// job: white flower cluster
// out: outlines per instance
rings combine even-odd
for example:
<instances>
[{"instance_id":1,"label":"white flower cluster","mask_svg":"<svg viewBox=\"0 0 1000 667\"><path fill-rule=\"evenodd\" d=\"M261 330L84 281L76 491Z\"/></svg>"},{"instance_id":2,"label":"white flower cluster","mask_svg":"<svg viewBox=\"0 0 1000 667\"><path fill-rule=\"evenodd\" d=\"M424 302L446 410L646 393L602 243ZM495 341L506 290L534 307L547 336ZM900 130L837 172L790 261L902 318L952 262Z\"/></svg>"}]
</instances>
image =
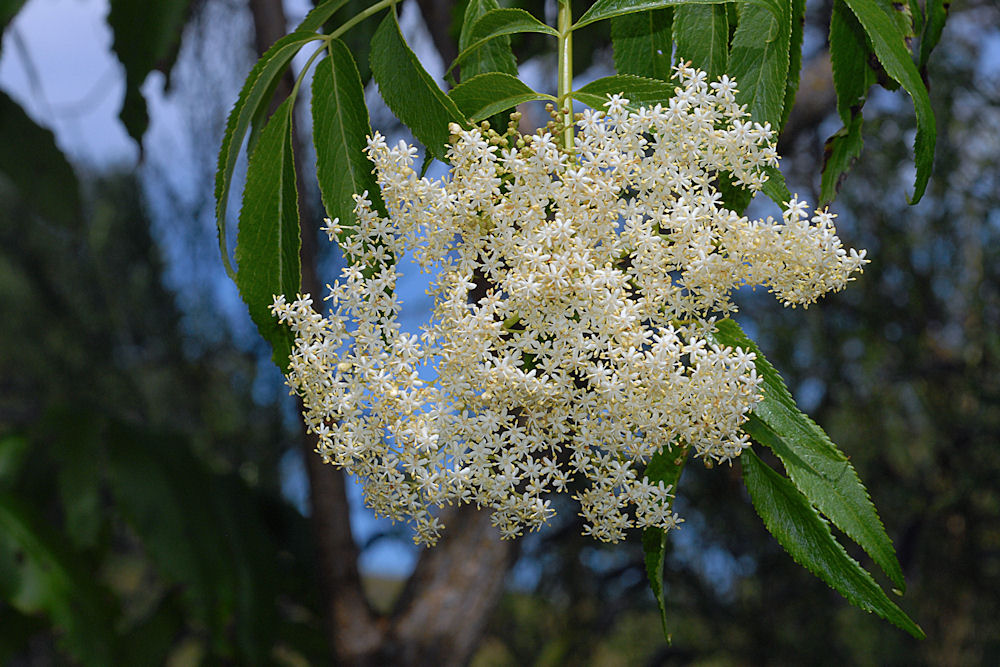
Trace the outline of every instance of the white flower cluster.
<instances>
[{"instance_id":1,"label":"white flower cluster","mask_svg":"<svg viewBox=\"0 0 1000 667\"><path fill-rule=\"evenodd\" d=\"M714 319L735 310L730 294L742 284L767 286L788 304L808 304L824 292L841 289L865 263L864 254L843 250L827 212L809 218L801 201L790 202L782 220L750 220L724 208L714 184L720 172L757 191L765 179L762 168L777 163L770 127L752 123L734 100L734 82L725 78L709 85L702 72L681 66L678 89L668 105L628 112L624 98L613 96L604 111L587 111L580 117L572 150L564 150L548 132L507 138L453 126L450 179L440 182L418 177L413 168L415 149L402 143L390 149L377 133L367 147L388 212L381 218L365 194L355 197L357 225L342 228L334 220L326 231L338 238L350 262L329 292L329 316L317 314L308 295L290 303L276 296L272 311L297 334L287 382L303 398L305 422L318 436L321 457L356 474L363 481L367 504L380 514L413 523L418 543L434 544L442 527L434 507L469 502L492 509L494 523L506 538L537 528L553 516L549 493L567 491L579 502L588 533L601 540L619 541L630 527L673 528L680 519L671 511L672 489L642 476L643 464L662 449L729 462L749 444L740 427L760 395L752 354L711 343ZM411 251L425 270L435 272L433 314L419 337L400 331L396 260ZM431 366L437 379L425 383L418 373Z\"/></svg>"}]
</instances>

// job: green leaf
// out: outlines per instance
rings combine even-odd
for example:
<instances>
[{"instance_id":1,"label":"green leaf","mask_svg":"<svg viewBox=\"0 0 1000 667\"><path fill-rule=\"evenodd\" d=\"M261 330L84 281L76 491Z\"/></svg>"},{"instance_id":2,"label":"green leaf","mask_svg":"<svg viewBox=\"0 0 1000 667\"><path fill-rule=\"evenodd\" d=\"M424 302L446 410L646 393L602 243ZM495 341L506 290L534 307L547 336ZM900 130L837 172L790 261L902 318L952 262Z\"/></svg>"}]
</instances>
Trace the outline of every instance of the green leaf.
<instances>
[{"instance_id":1,"label":"green leaf","mask_svg":"<svg viewBox=\"0 0 1000 667\"><path fill-rule=\"evenodd\" d=\"M860 114L870 87L875 81L875 75L868 62L870 52L864 32L854 15L850 12L842 0L835 0L831 15L829 40L834 87L837 95L838 112L845 127L850 125L854 116Z\"/></svg>"},{"instance_id":2,"label":"green leaf","mask_svg":"<svg viewBox=\"0 0 1000 667\"><path fill-rule=\"evenodd\" d=\"M676 8L673 28L677 46L677 56L680 61L689 61L697 68L707 73L709 80L714 80L726 72L729 53L729 29L727 9L725 5L689 5Z\"/></svg>"},{"instance_id":3,"label":"green leaf","mask_svg":"<svg viewBox=\"0 0 1000 667\"><path fill-rule=\"evenodd\" d=\"M782 173L777 167L766 167L764 171L768 174L768 179L764 184L761 191L767 196L783 210L792 197Z\"/></svg>"},{"instance_id":4,"label":"green leaf","mask_svg":"<svg viewBox=\"0 0 1000 667\"><path fill-rule=\"evenodd\" d=\"M841 530L864 549L900 590L905 588L902 571L892 545L866 489L848 459L831 441L819 426L799 410L779 375L752 340L747 337L733 320L726 319L717 323L715 337L721 344L751 351L756 355L755 363L758 374L763 380L763 399L754 409L743 429L756 441L772 449L782 462L791 480L810 502Z\"/></svg>"},{"instance_id":5,"label":"green leaf","mask_svg":"<svg viewBox=\"0 0 1000 667\"><path fill-rule=\"evenodd\" d=\"M67 651L83 664L101 666L115 663L112 648L114 607L109 596L95 584L93 574L85 567L83 557L73 549L63 537L52 530L45 519L31 506L15 496L0 491L0 597L23 614L45 614L62 634L61 642Z\"/></svg>"},{"instance_id":6,"label":"green leaf","mask_svg":"<svg viewBox=\"0 0 1000 667\"><path fill-rule=\"evenodd\" d=\"M788 481L761 461L751 449L745 449L740 458L744 481L756 511L769 531L794 560L839 592L850 602L863 610L874 613L919 639L925 638L924 632L882 590L867 571L848 555L841 544L835 540L826 521L818 515L807 499Z\"/></svg>"},{"instance_id":7,"label":"green leaf","mask_svg":"<svg viewBox=\"0 0 1000 667\"><path fill-rule=\"evenodd\" d=\"M575 30L595 22L607 19L639 12L650 11L681 5L696 4L719 4L732 0L597 0L577 21L571 28Z\"/></svg>"},{"instance_id":8,"label":"green leaf","mask_svg":"<svg viewBox=\"0 0 1000 667\"><path fill-rule=\"evenodd\" d=\"M656 104L664 104L672 97L674 88L673 84L657 79L653 79L627 74L619 74L598 79L585 85L572 93L572 97L596 109L603 109L608 100L608 95L621 94L629 100L629 108L636 109L642 106L652 107Z\"/></svg>"},{"instance_id":9,"label":"green leaf","mask_svg":"<svg viewBox=\"0 0 1000 667\"><path fill-rule=\"evenodd\" d=\"M663 631L667 642L671 643L671 636L668 625L666 603L663 589L664 567L667 533L659 528L645 528L642 535L642 542L646 572L653 593L659 607ZM675 493L688 453L688 448L684 447L677 452L662 450L652 457L646 467L645 476L654 484L662 480L664 485L673 487Z\"/></svg>"},{"instance_id":10,"label":"green leaf","mask_svg":"<svg viewBox=\"0 0 1000 667\"><path fill-rule=\"evenodd\" d=\"M81 204L78 181L72 167L57 146L52 132L37 125L20 106L5 94L0 91L0 145L4 146L0 153L0 178L8 180L21 200L36 213L51 222L69 229L76 229L81 221Z\"/></svg>"},{"instance_id":11,"label":"green leaf","mask_svg":"<svg viewBox=\"0 0 1000 667\"><path fill-rule=\"evenodd\" d=\"M501 72L517 76L517 66L508 35L501 35L469 52L463 60L462 69L462 81L468 80L479 74L490 72ZM465 11L458 44L460 52L466 51L474 40L474 27L477 21L487 13L500 9L496 0L470 0Z\"/></svg>"},{"instance_id":12,"label":"green leaf","mask_svg":"<svg viewBox=\"0 0 1000 667\"><path fill-rule=\"evenodd\" d=\"M220 250L227 273L235 281L236 275L230 262L227 239L227 211L232 179L241 147L253 122L260 128L260 123L267 111L276 86L284 72L303 45L319 38L312 30L296 31L279 39L256 63L247 78L236 103L229 115L219 155L215 185L216 221ZM329 9L329 2L310 13L303 25L322 8ZM248 152L252 153L256 145L256 138L248 142ZM337 5L342 4L342 0L338 0Z\"/></svg>"},{"instance_id":13,"label":"green leaf","mask_svg":"<svg viewBox=\"0 0 1000 667\"><path fill-rule=\"evenodd\" d=\"M26 2L26 0L3 0L0 4L0 35L1 37L10 21L16 16Z\"/></svg>"},{"instance_id":14,"label":"green leaf","mask_svg":"<svg viewBox=\"0 0 1000 667\"><path fill-rule=\"evenodd\" d=\"M288 361L295 337L287 327L278 323L269 310L275 295L286 295L292 298L299 292L301 279L299 259L300 229L292 143L292 124L293 98L282 103L265 126L249 162L240 219L236 255L239 270L236 275L236 284L262 337L271 343L273 350L272 359L283 372L287 369Z\"/></svg>"},{"instance_id":15,"label":"green leaf","mask_svg":"<svg viewBox=\"0 0 1000 667\"><path fill-rule=\"evenodd\" d=\"M498 72L491 72L478 75L460 84L449 92L449 96L456 104L464 116L474 122L478 122L500 112L504 111L524 102L542 99L555 101L554 97L534 91L514 76Z\"/></svg>"},{"instance_id":16,"label":"green leaf","mask_svg":"<svg viewBox=\"0 0 1000 667\"><path fill-rule=\"evenodd\" d=\"M317 161L317 175L322 201L329 217L339 220L345 231L356 224L353 195L367 191L374 210L384 216L384 206L371 163L364 152L371 129L360 76L348 46L339 40L332 40L328 47L330 56L318 64L313 77L311 106L313 123L313 137Z\"/></svg>"},{"instance_id":17,"label":"green leaf","mask_svg":"<svg viewBox=\"0 0 1000 667\"><path fill-rule=\"evenodd\" d=\"M456 123L464 127L468 126L457 106L435 83L404 40L393 8L387 14L373 37L370 60L373 76L379 87L379 92L388 107L412 132L434 157L444 161L450 134L449 123Z\"/></svg>"},{"instance_id":18,"label":"green leaf","mask_svg":"<svg viewBox=\"0 0 1000 667\"><path fill-rule=\"evenodd\" d=\"M611 22L611 30L615 69L620 74L629 74L668 81L672 74L671 70L673 46L672 30L673 10L669 8L628 14L613 18Z\"/></svg>"},{"instance_id":19,"label":"green leaf","mask_svg":"<svg viewBox=\"0 0 1000 667\"><path fill-rule=\"evenodd\" d=\"M176 57L181 35L187 16L191 0L111 0L107 21L114 35L112 48L125 68L126 80L125 98L120 115L131 137L140 143L148 123L148 113L140 88L149 73L155 68L168 73Z\"/></svg>"},{"instance_id":20,"label":"green leaf","mask_svg":"<svg viewBox=\"0 0 1000 667\"><path fill-rule=\"evenodd\" d=\"M836 196L846 176L847 172L859 158L862 151L863 141L861 130L862 124L862 114L858 112L849 126L842 128L826 140L824 148L824 160L822 172L820 206L828 205Z\"/></svg>"},{"instance_id":21,"label":"green leaf","mask_svg":"<svg viewBox=\"0 0 1000 667\"><path fill-rule=\"evenodd\" d=\"M930 54L938 43L944 28L950 6L950 0L926 0L926 18L921 35L918 67L922 76L926 79L926 69Z\"/></svg>"},{"instance_id":22,"label":"green leaf","mask_svg":"<svg viewBox=\"0 0 1000 667\"><path fill-rule=\"evenodd\" d=\"M737 103L746 105L754 121L763 124L768 122L775 131L780 129L788 76L791 21L788 2L779 2L775 5L766 7L760 4L744 3L739 7L739 22L733 37L729 60L729 75L737 81L738 88Z\"/></svg>"},{"instance_id":23,"label":"green leaf","mask_svg":"<svg viewBox=\"0 0 1000 667\"><path fill-rule=\"evenodd\" d=\"M793 107L799 85L802 63L802 47L804 36L805 14L805 0L791 0L791 29L789 53L790 57L788 75L786 82L785 94L779 130L785 126Z\"/></svg>"},{"instance_id":24,"label":"green leaf","mask_svg":"<svg viewBox=\"0 0 1000 667\"><path fill-rule=\"evenodd\" d=\"M463 48L449 68L449 72L456 66L463 63L465 59L495 38L507 35L523 33L540 33L558 37L558 31L540 21L523 9L494 9L485 13L476 20L471 29L468 40L468 45Z\"/></svg>"},{"instance_id":25,"label":"green leaf","mask_svg":"<svg viewBox=\"0 0 1000 667\"><path fill-rule=\"evenodd\" d=\"M916 170L914 190L910 203L915 204L921 199L926 189L933 163L936 139L935 121L928 92L906 46L905 37L897 22L868 0L844 0L861 24L870 40L876 55L888 75L901 84L913 100L917 122L917 129L914 147Z\"/></svg>"}]
</instances>

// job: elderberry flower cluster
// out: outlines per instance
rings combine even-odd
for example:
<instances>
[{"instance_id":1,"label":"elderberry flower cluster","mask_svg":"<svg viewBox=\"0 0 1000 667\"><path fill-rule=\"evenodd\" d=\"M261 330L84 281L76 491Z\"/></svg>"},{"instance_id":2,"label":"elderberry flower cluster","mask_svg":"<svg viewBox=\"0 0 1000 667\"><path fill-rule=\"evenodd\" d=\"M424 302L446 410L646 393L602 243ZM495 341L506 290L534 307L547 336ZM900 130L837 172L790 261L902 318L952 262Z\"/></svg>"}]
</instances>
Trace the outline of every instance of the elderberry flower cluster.
<instances>
[{"instance_id":1,"label":"elderberry flower cluster","mask_svg":"<svg viewBox=\"0 0 1000 667\"><path fill-rule=\"evenodd\" d=\"M603 541L620 541L629 527L673 528L680 520L671 509L672 489L643 476L644 463L663 450L682 458L690 449L709 463L731 461L749 444L740 427L761 395L752 352L715 345L711 335L715 320L736 310L730 295L741 285L766 286L788 305L807 305L825 292L839 290L864 266L864 254L842 249L829 212L810 214L797 198L789 202L781 220L751 220L725 208L714 183L721 173L756 192L765 182L764 167L778 164L770 128L752 122L735 100L735 82L725 77L709 85L703 73L682 65L677 72L678 86L668 105L629 111L625 99L613 95L604 110L579 115L573 146L567 149L545 129L531 135L452 128L449 179L434 182L414 172L415 149L402 143L390 148L378 133L367 144L386 209L380 214L367 194L356 195L356 224L342 227L334 220L326 229L350 261L330 290L328 315L318 314L309 296L275 297L273 313L296 333L287 382L302 399L306 424L318 437L322 459L356 474L364 486L366 503L379 514L412 523L419 543L434 544L442 530L438 508L458 502L487 507L504 538L540 527L553 515L551 492L569 492L579 502L588 533ZM419 336L400 331L397 260L409 252L432 274L433 313ZM433 368L433 382L420 379L423 368Z\"/></svg>"}]
</instances>

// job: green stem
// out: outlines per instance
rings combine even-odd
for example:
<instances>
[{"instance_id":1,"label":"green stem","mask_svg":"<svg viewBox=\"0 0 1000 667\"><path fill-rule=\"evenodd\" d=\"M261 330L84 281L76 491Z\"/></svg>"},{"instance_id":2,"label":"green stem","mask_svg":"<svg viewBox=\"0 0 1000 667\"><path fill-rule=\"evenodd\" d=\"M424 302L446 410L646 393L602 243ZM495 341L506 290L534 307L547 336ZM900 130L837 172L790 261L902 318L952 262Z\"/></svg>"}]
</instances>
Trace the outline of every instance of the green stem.
<instances>
[{"instance_id":1,"label":"green stem","mask_svg":"<svg viewBox=\"0 0 1000 667\"><path fill-rule=\"evenodd\" d=\"M574 143L573 105L571 96L573 75L572 60L572 13L570 0L559 0L558 19L557 29L559 33L558 42L558 80L557 97L562 110L564 127L563 140L565 150L572 151Z\"/></svg>"},{"instance_id":2,"label":"green stem","mask_svg":"<svg viewBox=\"0 0 1000 667\"><path fill-rule=\"evenodd\" d=\"M393 7L401 0L382 0L360 12L344 23L335 30L331 32L329 36L331 39L336 38L343 34L352 27L362 21L388 7Z\"/></svg>"}]
</instances>

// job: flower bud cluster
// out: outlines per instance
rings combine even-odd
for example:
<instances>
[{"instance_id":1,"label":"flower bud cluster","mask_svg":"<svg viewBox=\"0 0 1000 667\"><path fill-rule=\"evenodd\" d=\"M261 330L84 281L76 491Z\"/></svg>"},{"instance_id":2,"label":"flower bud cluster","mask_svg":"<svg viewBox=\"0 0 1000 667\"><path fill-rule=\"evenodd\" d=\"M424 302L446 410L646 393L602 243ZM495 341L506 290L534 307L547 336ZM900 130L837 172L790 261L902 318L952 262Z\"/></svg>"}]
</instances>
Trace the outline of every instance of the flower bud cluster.
<instances>
[{"instance_id":1,"label":"flower bud cluster","mask_svg":"<svg viewBox=\"0 0 1000 667\"><path fill-rule=\"evenodd\" d=\"M632 527L673 528L680 520L671 508L673 490L642 475L645 463L661 450L683 456L690 450L708 462L732 461L749 443L740 426L761 395L752 352L717 345L710 338L715 320L736 310L730 296L741 285L764 285L786 303L807 305L825 292L839 290L864 266L864 253L843 250L828 212L808 216L802 202L791 200L781 220L751 220L725 208L714 183L724 171L736 183L758 191L766 179L764 168L778 164L770 127L752 122L735 100L735 83L727 78L708 84L703 73L682 65L677 72L678 86L668 105L629 111L622 97L612 96L604 111L586 111L579 117L573 146L568 149L544 129L533 135L504 135L453 126L450 178L439 182L417 176L413 146L389 146L377 133L367 145L387 212L380 216L366 193L356 196L356 225L328 224L331 239L339 238L349 264L330 290L328 316L317 313L307 295L290 302L276 296L272 311L297 334L287 382L303 400L305 423L319 438L318 452L326 461L356 474L364 485L366 501L378 514L413 523L418 543L434 544L442 528L437 507L460 502L490 508L495 525L506 538L542 526L553 514L551 492L569 492L579 502L589 535L616 542ZM400 330L396 260L411 252L432 279L433 313L419 336ZM434 381L421 380L423 369L433 369Z\"/></svg>"}]
</instances>

